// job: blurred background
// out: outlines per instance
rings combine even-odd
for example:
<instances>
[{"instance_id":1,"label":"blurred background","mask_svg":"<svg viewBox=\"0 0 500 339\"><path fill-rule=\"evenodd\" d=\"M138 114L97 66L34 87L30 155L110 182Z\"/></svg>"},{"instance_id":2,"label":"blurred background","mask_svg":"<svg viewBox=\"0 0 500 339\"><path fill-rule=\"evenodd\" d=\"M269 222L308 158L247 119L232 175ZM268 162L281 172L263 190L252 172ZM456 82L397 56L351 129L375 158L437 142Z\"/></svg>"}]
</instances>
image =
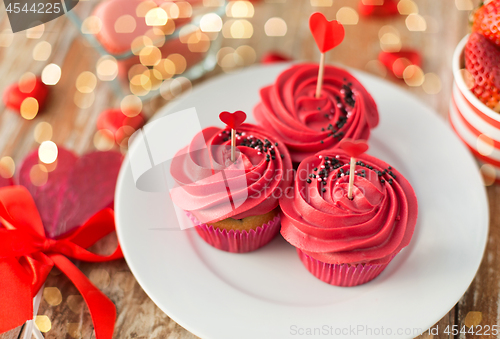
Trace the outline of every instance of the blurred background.
<instances>
[{"instance_id":1,"label":"blurred background","mask_svg":"<svg viewBox=\"0 0 500 339\"><path fill-rule=\"evenodd\" d=\"M451 61L458 42L470 32L469 15L480 2L476 0L279 0L240 1L202 0L165 2L157 1L107 0L103 1L80 1L69 14L18 33L12 33L5 6L0 4L0 89L4 96L4 105L0 105L0 176L7 180L14 177L21 161L31 151L38 150L41 165L29 174L35 186L46 184L49 165L57 159L57 147L64 147L80 155L87 152L113 150L126 153L128 137L166 104L205 80L221 74L238 72L255 64L277 62L285 60L318 62L320 55L309 30L308 19L311 13L319 10L330 20L336 19L344 25L346 33L343 43L325 56L327 63L337 63L373 74L409 91L435 110L444 120L448 116L453 80ZM160 311L136 283L125 262L92 264L80 263L79 268L116 304L118 315L114 338L194 338ZM46 338L93 338L92 321L81 297L67 279L54 270L48 278L36 323ZM495 275L482 265L482 271L460 303L439 322L444 325L465 320L466 324L498 323L496 305L478 300L476 293L498 294L498 286L492 288ZM34 87L22 88L38 78L48 89L47 99L32 95ZM16 105L8 104L11 86L17 84L22 95ZM0 335L1 339L20 338L22 328ZM488 190L492 207L498 199L498 188ZM489 268L496 263L496 258L486 258ZM485 179L485 185L490 186L495 180ZM482 312L478 312L478 305L483 305Z\"/></svg>"}]
</instances>

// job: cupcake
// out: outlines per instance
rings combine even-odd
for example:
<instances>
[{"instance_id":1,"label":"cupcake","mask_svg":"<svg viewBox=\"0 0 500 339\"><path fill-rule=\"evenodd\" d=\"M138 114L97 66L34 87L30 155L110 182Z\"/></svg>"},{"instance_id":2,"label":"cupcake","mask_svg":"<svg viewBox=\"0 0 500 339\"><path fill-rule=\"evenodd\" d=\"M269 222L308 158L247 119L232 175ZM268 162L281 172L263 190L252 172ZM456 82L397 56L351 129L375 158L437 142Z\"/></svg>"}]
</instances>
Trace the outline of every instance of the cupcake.
<instances>
[{"instance_id":1,"label":"cupcake","mask_svg":"<svg viewBox=\"0 0 500 339\"><path fill-rule=\"evenodd\" d=\"M236 129L236 161L232 162L228 156L230 148L230 128L222 129L215 127L206 128L196 136L189 145L179 151L172 161L170 171L173 178L179 187L170 191L173 203L185 211L194 224L197 232L207 243L221 250L232 252L248 252L259 248L270 242L279 231L280 226L279 199L285 190L290 186L293 179L293 172L290 155L282 142L255 125L243 124Z\"/></svg>"},{"instance_id":2,"label":"cupcake","mask_svg":"<svg viewBox=\"0 0 500 339\"><path fill-rule=\"evenodd\" d=\"M380 274L394 257L410 242L417 219L417 200L411 185L398 171L379 159L365 154L357 158L352 195L352 200L348 198L350 159L346 152L340 149L333 149L320 152L303 160L298 167L294 187L281 198L282 220L281 235L296 248L300 259L307 269L320 280L333 285L342 286L354 286L366 283Z\"/></svg>"},{"instance_id":3,"label":"cupcake","mask_svg":"<svg viewBox=\"0 0 500 339\"><path fill-rule=\"evenodd\" d=\"M320 97L315 99L315 95L319 66L315 64L297 64L282 72L277 78L274 84L261 89L260 94L261 100L254 109L254 115L259 125L268 131L282 139L290 152L293 163L297 164L306 158L322 150L335 147L342 138L361 139L368 139L372 128L376 127L379 121L377 106L372 97L357 79L345 70L332 66L325 66L323 84Z\"/></svg>"}]
</instances>

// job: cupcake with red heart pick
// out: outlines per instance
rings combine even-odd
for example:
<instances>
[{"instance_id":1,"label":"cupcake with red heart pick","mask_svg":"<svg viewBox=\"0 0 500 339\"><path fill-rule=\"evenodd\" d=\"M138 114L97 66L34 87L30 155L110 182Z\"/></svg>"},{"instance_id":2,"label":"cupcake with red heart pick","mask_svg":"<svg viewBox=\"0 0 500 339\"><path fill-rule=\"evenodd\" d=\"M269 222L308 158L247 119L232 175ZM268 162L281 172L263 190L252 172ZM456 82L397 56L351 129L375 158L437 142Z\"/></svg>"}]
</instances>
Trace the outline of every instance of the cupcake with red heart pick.
<instances>
[{"instance_id":1,"label":"cupcake with red heart pick","mask_svg":"<svg viewBox=\"0 0 500 339\"><path fill-rule=\"evenodd\" d=\"M238 111L234 113L221 112L220 119L227 124L227 128L208 127L195 136L190 144L179 151L172 161L170 171L174 179L179 186L171 190L171 196L174 203L186 212L195 225L197 233L209 244L219 249L231 252L248 252L260 248L272 240L279 231L280 221L278 202L282 194L291 184L294 174L289 153L283 142L260 127L243 123L246 117L244 112Z\"/></svg>"},{"instance_id":2,"label":"cupcake with red heart pick","mask_svg":"<svg viewBox=\"0 0 500 339\"><path fill-rule=\"evenodd\" d=\"M379 121L377 106L372 97L358 80L347 71L337 67L325 65L325 53L340 44L344 37L344 27L335 20L328 22L322 13L314 13L310 18L310 29L321 52L320 64L300 64L294 65L280 74L273 85L262 88L260 92L261 101L254 109L254 115L259 125L283 140L291 153L292 161L296 164L319 151L336 146L342 138L363 139L368 139L372 128L376 127Z\"/></svg>"},{"instance_id":3,"label":"cupcake with red heart pick","mask_svg":"<svg viewBox=\"0 0 500 339\"><path fill-rule=\"evenodd\" d=\"M409 182L395 169L381 160L362 153L368 149L368 145L363 141L353 141L344 139L337 148L323 151L305 159L300 163L292 193L283 195L279 202L282 212L282 224L281 233L286 240L296 247L299 257L307 269L320 280L333 285L342 286L354 286L366 283L378 276L395 256L410 242L416 224L418 210L416 196Z\"/></svg>"}]
</instances>

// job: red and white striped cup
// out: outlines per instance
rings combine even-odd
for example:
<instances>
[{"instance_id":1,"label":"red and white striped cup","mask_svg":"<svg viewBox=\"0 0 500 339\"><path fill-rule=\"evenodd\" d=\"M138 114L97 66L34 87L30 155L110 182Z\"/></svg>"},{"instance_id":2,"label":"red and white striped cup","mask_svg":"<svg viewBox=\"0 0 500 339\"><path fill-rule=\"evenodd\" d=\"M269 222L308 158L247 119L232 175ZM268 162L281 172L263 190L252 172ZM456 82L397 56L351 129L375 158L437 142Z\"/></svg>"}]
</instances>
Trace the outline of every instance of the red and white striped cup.
<instances>
[{"instance_id":1,"label":"red and white striped cup","mask_svg":"<svg viewBox=\"0 0 500 339\"><path fill-rule=\"evenodd\" d=\"M453 57L452 66L454 77L454 82L452 95L450 104L449 117L450 122L455 132L477 158L481 164L483 174L489 177L494 177L496 182L500 184L500 113L495 112L480 101L470 90L464 78L464 70L465 66L464 55L464 49L469 36L467 35L460 42L456 48Z\"/></svg>"}]
</instances>

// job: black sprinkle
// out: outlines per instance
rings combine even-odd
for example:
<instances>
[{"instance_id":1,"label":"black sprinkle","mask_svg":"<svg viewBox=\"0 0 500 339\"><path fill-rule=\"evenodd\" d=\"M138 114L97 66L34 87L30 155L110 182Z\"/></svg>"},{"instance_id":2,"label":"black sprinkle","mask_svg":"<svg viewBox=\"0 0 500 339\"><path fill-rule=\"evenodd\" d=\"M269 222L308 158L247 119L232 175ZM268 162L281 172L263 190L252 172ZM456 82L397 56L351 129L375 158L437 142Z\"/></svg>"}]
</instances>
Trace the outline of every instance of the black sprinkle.
<instances>
[{"instance_id":1,"label":"black sprinkle","mask_svg":"<svg viewBox=\"0 0 500 339\"><path fill-rule=\"evenodd\" d=\"M322 144L325 142L322 140L319 142Z\"/></svg>"},{"instance_id":2,"label":"black sprinkle","mask_svg":"<svg viewBox=\"0 0 500 339\"><path fill-rule=\"evenodd\" d=\"M311 179L307 179L307 183L311 183Z\"/></svg>"},{"instance_id":3,"label":"black sprinkle","mask_svg":"<svg viewBox=\"0 0 500 339\"><path fill-rule=\"evenodd\" d=\"M324 188L323 187L322 192L326 192L326 189Z\"/></svg>"},{"instance_id":4,"label":"black sprinkle","mask_svg":"<svg viewBox=\"0 0 500 339\"><path fill-rule=\"evenodd\" d=\"M275 146L278 146L278 142L275 142Z\"/></svg>"},{"instance_id":5,"label":"black sprinkle","mask_svg":"<svg viewBox=\"0 0 500 339\"><path fill-rule=\"evenodd\" d=\"M380 182L383 183L386 181L383 179L381 179Z\"/></svg>"},{"instance_id":6,"label":"black sprinkle","mask_svg":"<svg viewBox=\"0 0 500 339\"><path fill-rule=\"evenodd\" d=\"M282 159L284 158L284 154L282 154L280 155Z\"/></svg>"},{"instance_id":7,"label":"black sprinkle","mask_svg":"<svg viewBox=\"0 0 500 339\"><path fill-rule=\"evenodd\" d=\"M275 160L275 156L270 157L273 159L271 160Z\"/></svg>"}]
</instances>

